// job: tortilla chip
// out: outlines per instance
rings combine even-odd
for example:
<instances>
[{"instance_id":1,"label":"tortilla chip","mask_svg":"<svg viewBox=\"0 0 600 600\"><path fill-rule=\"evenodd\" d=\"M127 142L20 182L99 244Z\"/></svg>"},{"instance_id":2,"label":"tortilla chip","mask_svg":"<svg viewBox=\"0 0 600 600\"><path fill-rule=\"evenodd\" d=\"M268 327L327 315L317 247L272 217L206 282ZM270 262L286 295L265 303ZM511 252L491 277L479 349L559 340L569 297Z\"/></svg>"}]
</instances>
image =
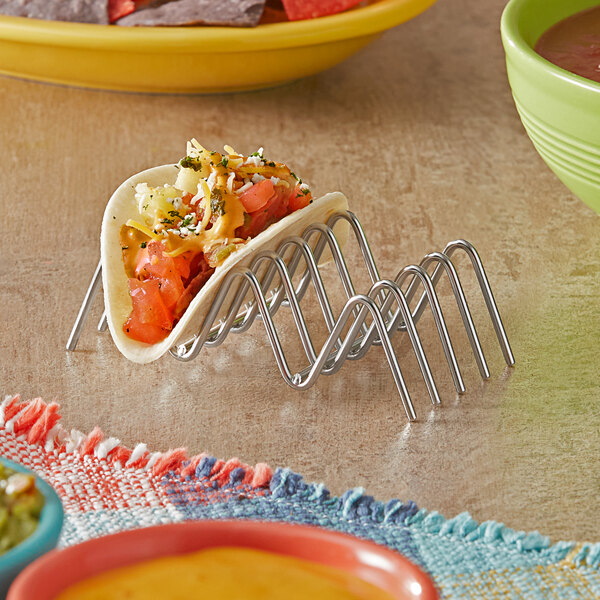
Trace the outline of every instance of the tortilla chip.
<instances>
[{"instance_id":1,"label":"tortilla chip","mask_svg":"<svg viewBox=\"0 0 600 600\"><path fill-rule=\"evenodd\" d=\"M28 17L38 19L65 21L83 23L108 24L108 0L21 0L0 0L0 14L12 16Z\"/></svg>"},{"instance_id":2,"label":"tortilla chip","mask_svg":"<svg viewBox=\"0 0 600 600\"><path fill-rule=\"evenodd\" d=\"M108 4L109 20L112 23L117 20L133 12L136 8L136 3L132 0L109 0Z\"/></svg>"},{"instance_id":3,"label":"tortilla chip","mask_svg":"<svg viewBox=\"0 0 600 600\"><path fill-rule=\"evenodd\" d=\"M263 12L265 0L172 0L158 6L151 6L138 10L132 14L118 20L115 24L123 26L177 26L200 25L231 26L241 26L252 27L258 24Z\"/></svg>"},{"instance_id":4,"label":"tortilla chip","mask_svg":"<svg viewBox=\"0 0 600 600\"><path fill-rule=\"evenodd\" d=\"M346 10L360 3L363 0L282 0L289 20L300 20L314 18L335 14Z\"/></svg>"}]
</instances>

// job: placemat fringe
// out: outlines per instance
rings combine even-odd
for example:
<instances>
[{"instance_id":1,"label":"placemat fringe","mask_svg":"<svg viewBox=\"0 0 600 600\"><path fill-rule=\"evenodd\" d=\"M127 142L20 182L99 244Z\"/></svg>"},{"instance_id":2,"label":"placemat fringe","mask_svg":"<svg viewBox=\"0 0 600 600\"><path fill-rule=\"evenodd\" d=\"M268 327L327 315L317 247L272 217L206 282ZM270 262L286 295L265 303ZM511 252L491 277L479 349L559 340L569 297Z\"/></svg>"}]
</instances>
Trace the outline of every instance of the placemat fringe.
<instances>
[{"instance_id":1,"label":"placemat fringe","mask_svg":"<svg viewBox=\"0 0 600 600\"><path fill-rule=\"evenodd\" d=\"M116 468L131 468L149 471L153 476L160 477L170 472L179 472L184 477L194 473L203 460L209 456L205 453L189 458L185 448L171 449L165 452L150 452L142 442L131 449L121 444L119 439L112 437L107 438L97 425L88 435L74 429L69 432L60 425L59 405L55 402L47 403L41 398L23 401L19 395L7 395L0 405L0 427L33 445L43 445L45 451L52 452L56 455L76 453L83 457L92 456L101 460L105 460ZM237 457L227 461L215 459L211 464L210 470L206 475L219 487L227 484L232 472L236 470L236 477L244 484L254 488L260 488L268 486L273 474L272 469L264 463L259 463L253 467L243 463Z\"/></svg>"}]
</instances>

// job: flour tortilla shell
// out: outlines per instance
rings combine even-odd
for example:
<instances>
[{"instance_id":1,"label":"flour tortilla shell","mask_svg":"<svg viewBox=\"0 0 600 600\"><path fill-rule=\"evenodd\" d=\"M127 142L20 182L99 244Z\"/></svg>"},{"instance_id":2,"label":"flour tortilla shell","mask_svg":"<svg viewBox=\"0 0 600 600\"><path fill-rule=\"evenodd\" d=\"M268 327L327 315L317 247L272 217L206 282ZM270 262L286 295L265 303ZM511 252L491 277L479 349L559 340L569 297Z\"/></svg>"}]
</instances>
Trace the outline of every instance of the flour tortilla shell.
<instances>
[{"instance_id":1,"label":"flour tortilla shell","mask_svg":"<svg viewBox=\"0 0 600 600\"><path fill-rule=\"evenodd\" d=\"M135 186L139 183L146 183L152 187L175 183L178 170L177 165L165 165L143 171L126 180L114 193L108 202L103 218L101 234L101 252L104 299L109 328L116 346L127 359L139 363L148 363L158 359L177 343L182 343L197 334L227 272L234 266L249 266L257 252L267 249L275 251L282 240L292 235L301 235L308 226L316 222L325 223L333 213L349 209L346 197L338 192L328 194L314 201L306 207L288 216L276 223L228 257L216 270L192 302L169 336L159 343L151 345L133 340L125 335L122 328L132 309L132 304L128 289L128 279L123 264L121 245L119 234L122 226L129 219L140 219L135 196ZM341 247L345 244L348 234L347 222L340 222L334 229ZM331 258L330 253L324 253L321 264Z\"/></svg>"}]
</instances>

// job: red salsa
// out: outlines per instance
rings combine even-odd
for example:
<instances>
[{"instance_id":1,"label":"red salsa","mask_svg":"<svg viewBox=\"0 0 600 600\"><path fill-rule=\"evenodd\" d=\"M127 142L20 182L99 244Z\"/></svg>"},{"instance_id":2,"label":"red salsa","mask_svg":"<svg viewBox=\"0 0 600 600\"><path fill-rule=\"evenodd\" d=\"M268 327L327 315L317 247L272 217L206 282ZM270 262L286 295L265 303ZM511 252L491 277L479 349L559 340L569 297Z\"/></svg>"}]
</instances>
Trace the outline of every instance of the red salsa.
<instances>
[{"instance_id":1,"label":"red salsa","mask_svg":"<svg viewBox=\"0 0 600 600\"><path fill-rule=\"evenodd\" d=\"M600 83L600 5L593 8L580 12L557 23L543 34L538 41L535 47L536 52L554 64L575 74Z\"/></svg>"}]
</instances>

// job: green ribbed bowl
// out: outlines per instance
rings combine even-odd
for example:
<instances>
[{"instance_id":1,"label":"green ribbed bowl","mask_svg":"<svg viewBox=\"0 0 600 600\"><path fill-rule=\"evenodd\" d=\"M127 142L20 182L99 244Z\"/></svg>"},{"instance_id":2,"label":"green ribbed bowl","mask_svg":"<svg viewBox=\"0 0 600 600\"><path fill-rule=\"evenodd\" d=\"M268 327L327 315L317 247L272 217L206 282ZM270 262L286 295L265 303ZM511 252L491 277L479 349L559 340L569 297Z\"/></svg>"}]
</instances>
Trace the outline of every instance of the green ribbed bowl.
<instances>
[{"instance_id":1,"label":"green ribbed bowl","mask_svg":"<svg viewBox=\"0 0 600 600\"><path fill-rule=\"evenodd\" d=\"M505 8L501 23L501 32L506 58L508 76L516 106L524 126L536 149L551 169L569 189L595 211L600 213L600 84L573 74L554 65L534 52L533 47L543 32L559 21L578 12L598 5L598 0L511 0Z\"/></svg>"}]
</instances>

